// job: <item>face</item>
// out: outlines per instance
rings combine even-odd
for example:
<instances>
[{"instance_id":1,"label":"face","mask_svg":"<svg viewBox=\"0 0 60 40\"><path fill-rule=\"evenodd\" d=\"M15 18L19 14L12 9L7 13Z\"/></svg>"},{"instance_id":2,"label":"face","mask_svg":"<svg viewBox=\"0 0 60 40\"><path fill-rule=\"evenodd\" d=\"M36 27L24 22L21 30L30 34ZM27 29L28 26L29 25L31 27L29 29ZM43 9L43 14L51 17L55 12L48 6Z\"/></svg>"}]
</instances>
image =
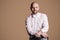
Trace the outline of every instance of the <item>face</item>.
<instances>
[{"instance_id":1,"label":"face","mask_svg":"<svg viewBox=\"0 0 60 40\"><path fill-rule=\"evenodd\" d=\"M31 9L32 12L36 14L39 10L39 5L36 3L34 3Z\"/></svg>"}]
</instances>

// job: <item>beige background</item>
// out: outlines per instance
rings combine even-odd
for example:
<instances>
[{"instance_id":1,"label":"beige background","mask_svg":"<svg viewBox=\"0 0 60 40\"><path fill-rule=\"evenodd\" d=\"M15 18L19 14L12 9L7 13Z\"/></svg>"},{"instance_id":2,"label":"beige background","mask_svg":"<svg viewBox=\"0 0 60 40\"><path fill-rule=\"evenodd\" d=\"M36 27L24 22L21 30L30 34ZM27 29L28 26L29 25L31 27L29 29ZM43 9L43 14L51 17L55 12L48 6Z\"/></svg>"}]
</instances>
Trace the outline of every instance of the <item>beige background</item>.
<instances>
[{"instance_id":1,"label":"beige background","mask_svg":"<svg viewBox=\"0 0 60 40\"><path fill-rule=\"evenodd\" d=\"M0 0L0 40L28 40L28 36L29 37L26 31L25 26L25 22L24 22L26 18L31 12L29 8L30 6L30 4L33 0ZM49 28L50 26L49 30L48 35L49 33L49 39L52 40L59 40L60 38L60 29L59 31L60 27L60 17L59 19L60 15L60 0L35 0L35 1L39 3L40 7L40 12L46 13L48 17L49 23Z\"/></svg>"}]
</instances>

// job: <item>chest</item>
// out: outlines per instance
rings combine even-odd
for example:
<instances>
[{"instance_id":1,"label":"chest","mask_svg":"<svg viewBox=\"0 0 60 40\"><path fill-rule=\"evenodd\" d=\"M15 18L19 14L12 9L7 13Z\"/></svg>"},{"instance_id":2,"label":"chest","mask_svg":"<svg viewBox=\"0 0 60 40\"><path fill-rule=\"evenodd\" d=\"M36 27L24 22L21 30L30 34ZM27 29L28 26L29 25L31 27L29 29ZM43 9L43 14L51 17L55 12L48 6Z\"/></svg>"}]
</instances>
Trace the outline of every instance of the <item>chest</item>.
<instances>
[{"instance_id":1,"label":"chest","mask_svg":"<svg viewBox=\"0 0 60 40\"><path fill-rule=\"evenodd\" d=\"M31 23L31 25L42 25L43 21L43 18L41 17L34 17L30 19Z\"/></svg>"}]
</instances>

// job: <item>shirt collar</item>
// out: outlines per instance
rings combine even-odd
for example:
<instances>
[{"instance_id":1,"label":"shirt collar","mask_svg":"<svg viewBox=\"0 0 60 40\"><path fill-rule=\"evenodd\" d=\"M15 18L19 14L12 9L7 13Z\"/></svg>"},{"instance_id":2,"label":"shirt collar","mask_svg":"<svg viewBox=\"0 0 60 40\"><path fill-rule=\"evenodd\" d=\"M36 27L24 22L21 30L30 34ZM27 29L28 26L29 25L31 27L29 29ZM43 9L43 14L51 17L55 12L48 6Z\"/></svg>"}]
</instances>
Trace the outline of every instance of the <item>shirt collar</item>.
<instances>
[{"instance_id":1,"label":"shirt collar","mask_svg":"<svg viewBox=\"0 0 60 40\"><path fill-rule=\"evenodd\" d=\"M31 15L34 17L36 17L40 14L42 14L38 12L38 13Z\"/></svg>"}]
</instances>

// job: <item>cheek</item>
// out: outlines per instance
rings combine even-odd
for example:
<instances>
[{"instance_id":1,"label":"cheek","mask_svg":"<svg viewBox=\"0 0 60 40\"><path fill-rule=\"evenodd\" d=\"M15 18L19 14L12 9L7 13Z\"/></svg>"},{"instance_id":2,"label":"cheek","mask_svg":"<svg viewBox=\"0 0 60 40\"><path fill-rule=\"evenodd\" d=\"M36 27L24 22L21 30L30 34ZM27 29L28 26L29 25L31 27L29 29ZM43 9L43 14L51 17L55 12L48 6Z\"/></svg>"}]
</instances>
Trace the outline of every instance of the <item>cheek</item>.
<instances>
[{"instance_id":1,"label":"cheek","mask_svg":"<svg viewBox=\"0 0 60 40\"><path fill-rule=\"evenodd\" d=\"M32 11L38 11L40 9L38 8L32 8Z\"/></svg>"},{"instance_id":2,"label":"cheek","mask_svg":"<svg viewBox=\"0 0 60 40\"><path fill-rule=\"evenodd\" d=\"M37 12L39 9L40 8L36 8Z\"/></svg>"},{"instance_id":3,"label":"cheek","mask_svg":"<svg viewBox=\"0 0 60 40\"><path fill-rule=\"evenodd\" d=\"M36 9L32 8L32 12L33 11Z\"/></svg>"}]
</instances>

